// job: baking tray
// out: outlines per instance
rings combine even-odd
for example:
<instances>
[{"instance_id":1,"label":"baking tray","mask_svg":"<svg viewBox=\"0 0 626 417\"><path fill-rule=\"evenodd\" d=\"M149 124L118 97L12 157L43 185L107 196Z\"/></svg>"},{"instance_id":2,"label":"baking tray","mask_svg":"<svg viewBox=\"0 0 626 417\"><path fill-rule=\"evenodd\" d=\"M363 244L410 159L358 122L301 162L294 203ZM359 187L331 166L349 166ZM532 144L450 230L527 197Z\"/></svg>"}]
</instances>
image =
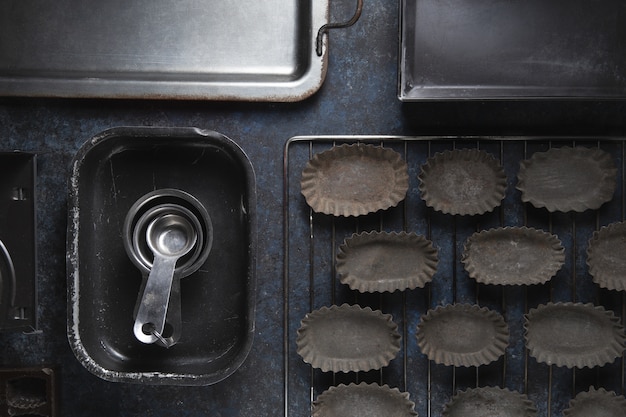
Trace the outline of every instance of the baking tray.
<instances>
[{"instance_id":1,"label":"baking tray","mask_svg":"<svg viewBox=\"0 0 626 417\"><path fill-rule=\"evenodd\" d=\"M473 99L517 99L562 98L601 99L626 97L626 57L623 53L626 36L626 28L622 23L626 17L626 3L619 0L515 0L509 1L487 0L453 0L444 2L436 0L401 0L399 80L398 96L403 101Z\"/></svg>"},{"instance_id":2,"label":"baking tray","mask_svg":"<svg viewBox=\"0 0 626 417\"><path fill-rule=\"evenodd\" d=\"M321 85L324 79L328 54L326 48L319 57L315 47L318 29L328 22L329 0L242 0L235 2L215 0L189 0L173 2L165 0L98 1L66 0L47 2L32 0L10 0L0 2L0 96L96 97L272 101L298 101L314 93Z\"/></svg>"},{"instance_id":3,"label":"baking tray","mask_svg":"<svg viewBox=\"0 0 626 417\"><path fill-rule=\"evenodd\" d=\"M79 362L93 374L108 381L163 385L210 385L226 379L241 366L252 348L255 327L256 265L256 181L252 166L247 156L237 144L217 132L192 128L131 127L112 128L96 135L84 144L73 159L69 187L67 251L68 295L68 341ZM169 349L153 344L139 343L133 333L134 309L142 283L142 273L130 259L124 247L124 221L134 203L150 191L174 189L193 195L209 214L213 229L213 239L210 253L200 268L189 276L180 279L180 301L182 328L179 343Z\"/></svg>"},{"instance_id":4,"label":"baking tray","mask_svg":"<svg viewBox=\"0 0 626 417\"><path fill-rule=\"evenodd\" d=\"M459 391L478 386L501 386L527 394L544 417L560 417L573 397L593 385L622 394L626 393L624 356L601 368L575 370L538 363L526 350L523 335L523 314L540 304L562 301L592 302L611 310L624 322L626 318L626 293L605 290L592 283L586 263L587 243L593 232L604 225L624 219L626 206L626 139L601 137L472 137L450 136L408 137L392 136L304 136L291 138L284 147L284 341L284 416L309 416L312 403L328 387L355 382L386 384L409 393L419 416L440 417L445 404ZM409 187L406 199L396 207L365 216L353 217L336 217L312 212L300 192L300 179L303 168L313 155L341 144L358 142L378 145L398 151L407 163L409 171ZM296 331L306 313L327 305L343 303L358 304L391 314L402 336L401 349L397 357L380 371L341 373L322 372L311 368L296 352ZM552 147L573 145L600 148L610 153L618 169L616 191L612 200L599 209L578 213L552 213L521 202L520 192L515 187L520 161ZM337 274L335 256L344 239L353 233L373 230L416 232L432 240L439 252L438 271L426 287L402 292L378 294L362 294L341 283ZM464 241L475 232L503 226L525 226L546 230L557 235L565 248L565 264L549 283L524 287L507 287L478 284L468 276L461 261ZM422 316L431 308L452 302L478 304L501 313L510 327L510 342L503 358L486 366L455 369L430 362L417 346L416 329ZM420 197L418 176L421 164L436 153L456 148L478 148L492 154L502 165L507 176L507 192L501 205L492 212L477 216L450 216L431 210Z\"/></svg>"}]
</instances>

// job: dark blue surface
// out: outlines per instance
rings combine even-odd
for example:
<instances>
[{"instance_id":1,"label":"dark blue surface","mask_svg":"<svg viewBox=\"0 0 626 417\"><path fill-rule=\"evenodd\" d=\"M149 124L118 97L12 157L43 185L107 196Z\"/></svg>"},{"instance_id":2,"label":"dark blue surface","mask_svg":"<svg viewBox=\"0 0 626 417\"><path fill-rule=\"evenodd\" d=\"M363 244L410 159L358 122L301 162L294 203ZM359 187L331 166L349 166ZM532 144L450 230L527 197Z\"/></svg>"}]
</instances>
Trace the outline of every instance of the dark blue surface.
<instances>
[{"instance_id":1,"label":"dark blue surface","mask_svg":"<svg viewBox=\"0 0 626 417\"><path fill-rule=\"evenodd\" d=\"M351 29L330 32L330 55L327 78L320 91L305 101L293 104L19 99L0 99L0 149L5 150L19 149L38 153L38 249L39 321L41 333L28 335L9 333L0 334L0 366L56 365L60 371L61 413L62 417L201 416L227 417L278 416L283 414L282 217L282 161L285 142L292 136L330 134L597 134L624 134L624 102L536 102L422 103L403 105L396 99L398 33L398 2L386 0L367 1L360 21ZM257 173L259 240L256 333L252 352L242 367L226 381L210 387L157 387L105 382L90 374L73 357L66 338L66 292L65 253L67 179L70 160L84 141L109 127L134 126L194 126L218 131L237 142L249 156ZM333 5L333 14L341 21L352 12L353 3ZM307 416L309 404L307 400L291 404L292 416ZM410 303L425 306L428 301L420 294L412 293L407 296ZM418 356L408 364L425 370L426 361ZM422 229L426 226L415 215L410 228ZM450 396L448 385L440 395L444 401ZM506 299L515 299L520 294L512 289ZM415 324L417 317L411 312L406 319ZM415 341L408 337L409 349L415 349ZM408 390L418 389L410 382ZM441 372L435 365L431 372Z\"/></svg>"}]
</instances>

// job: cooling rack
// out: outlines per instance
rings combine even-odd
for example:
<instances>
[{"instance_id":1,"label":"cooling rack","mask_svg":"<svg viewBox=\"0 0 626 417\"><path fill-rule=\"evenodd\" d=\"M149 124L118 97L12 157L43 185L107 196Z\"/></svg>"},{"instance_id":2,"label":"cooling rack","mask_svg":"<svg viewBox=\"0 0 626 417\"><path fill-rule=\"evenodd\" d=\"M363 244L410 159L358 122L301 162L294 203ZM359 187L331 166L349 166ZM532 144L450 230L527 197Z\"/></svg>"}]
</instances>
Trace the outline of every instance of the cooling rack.
<instances>
[{"instance_id":1,"label":"cooling rack","mask_svg":"<svg viewBox=\"0 0 626 417\"><path fill-rule=\"evenodd\" d=\"M625 142L621 137L492 137L439 136L417 137L389 136L298 136L288 140L284 148L284 236L283 315L284 416L309 416L316 397L331 386L359 382L386 384L409 393L420 416L440 417L444 405L459 391L480 386L499 386L525 393L536 406L540 416L560 417L574 395L592 386L605 388L621 395L625 393L625 356L603 367L591 369L566 369L539 363L526 351L523 328L524 314L538 305L553 301L591 302L612 310L624 323L626 316L626 294L602 289L592 282L586 263L586 248L592 233L600 227L625 218ZM341 143L368 143L393 149L400 153L408 165L410 181L406 199L396 207L365 216L344 218L315 213L309 208L300 192L300 175L307 161L315 154ZM391 313L402 335L401 351L383 370L357 373L325 373L311 368L296 353L296 332L305 314L322 306L342 303L357 304ZM599 209L578 213L552 213L521 202L520 192L515 189L520 162L537 152L560 146L599 147L612 155L618 169L618 180L614 198ZM335 256L339 245L353 233L374 230L415 232L429 238L439 250L439 268L431 283L424 288L400 292L377 294L361 294L340 283L336 273ZM496 227L524 225L545 230L558 235L565 248L565 264L553 279L542 285L507 287L482 285L469 278L461 262L464 241L474 232ZM477 216L451 216L436 212L424 204L418 189L418 176L421 165L435 153L454 148L479 148L494 155L501 163L507 176L507 192L502 204L492 212ZM503 357L489 365L467 368L448 367L430 362L417 346L416 329L421 317L431 308L455 302L474 303L498 311L505 317L510 329L510 343Z\"/></svg>"}]
</instances>

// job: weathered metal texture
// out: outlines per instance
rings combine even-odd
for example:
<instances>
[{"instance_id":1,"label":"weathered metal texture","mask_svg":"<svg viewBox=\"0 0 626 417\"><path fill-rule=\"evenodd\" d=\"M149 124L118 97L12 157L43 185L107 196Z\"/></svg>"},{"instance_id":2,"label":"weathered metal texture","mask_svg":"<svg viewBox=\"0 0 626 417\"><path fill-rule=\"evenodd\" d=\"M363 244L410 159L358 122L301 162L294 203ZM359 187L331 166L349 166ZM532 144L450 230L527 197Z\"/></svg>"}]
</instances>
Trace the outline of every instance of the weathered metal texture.
<instances>
[{"instance_id":1,"label":"weathered metal texture","mask_svg":"<svg viewBox=\"0 0 626 417\"><path fill-rule=\"evenodd\" d=\"M128 2L89 2L73 0L63 0L54 4L28 1L5 1L0 4L0 96L19 96L125 98L273 101L296 101L304 99L318 90L324 81L328 58L328 48L318 55L316 51L317 30L328 22L329 1L274 0L270 1L243 0L236 3L210 0L190 0L182 2L135 0Z\"/></svg>"}]
</instances>

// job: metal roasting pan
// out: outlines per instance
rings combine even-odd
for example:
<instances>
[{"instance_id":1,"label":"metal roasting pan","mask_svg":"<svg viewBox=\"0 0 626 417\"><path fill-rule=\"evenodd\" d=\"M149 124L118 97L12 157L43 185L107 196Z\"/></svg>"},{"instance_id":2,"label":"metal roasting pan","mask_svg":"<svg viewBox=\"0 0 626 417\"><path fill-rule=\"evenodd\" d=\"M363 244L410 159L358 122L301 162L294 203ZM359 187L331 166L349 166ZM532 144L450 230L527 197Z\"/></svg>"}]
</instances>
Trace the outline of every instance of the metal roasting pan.
<instances>
[{"instance_id":1,"label":"metal roasting pan","mask_svg":"<svg viewBox=\"0 0 626 417\"><path fill-rule=\"evenodd\" d=\"M228 100L291 102L304 99L319 89L325 77L328 55L326 29L341 25L328 24L329 0L240 0L236 2L213 0L186 0L175 2L164 0L105 1L65 0L42 2L34 0L9 0L0 2L0 96L18 96Z\"/></svg>"},{"instance_id":2,"label":"metal roasting pan","mask_svg":"<svg viewBox=\"0 0 626 417\"><path fill-rule=\"evenodd\" d=\"M401 0L401 7L398 98L403 101L491 99L610 99L626 97L626 58L623 53L626 28L622 23L626 15L626 3L619 0L551 0L514 0L510 1L488 0L469 1L465 0Z\"/></svg>"}]
</instances>

